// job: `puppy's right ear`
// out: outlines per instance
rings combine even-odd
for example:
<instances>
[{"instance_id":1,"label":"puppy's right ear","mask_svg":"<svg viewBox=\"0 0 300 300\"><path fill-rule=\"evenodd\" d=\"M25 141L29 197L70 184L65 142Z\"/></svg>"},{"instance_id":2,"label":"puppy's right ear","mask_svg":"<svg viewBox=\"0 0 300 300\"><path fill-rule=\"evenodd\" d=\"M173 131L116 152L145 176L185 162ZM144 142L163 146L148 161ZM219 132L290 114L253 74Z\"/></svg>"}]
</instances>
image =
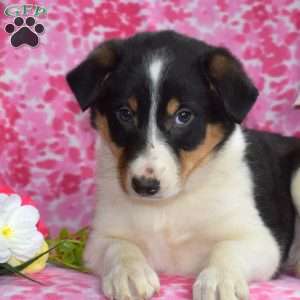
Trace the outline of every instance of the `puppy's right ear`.
<instances>
[{"instance_id":1,"label":"puppy's right ear","mask_svg":"<svg viewBox=\"0 0 300 300\"><path fill-rule=\"evenodd\" d=\"M90 107L95 101L100 92L101 87L110 74L117 66L120 60L120 54L122 42L121 40L112 40L105 42L98 47L81 63L67 74L66 79L80 106L83 111Z\"/></svg>"}]
</instances>

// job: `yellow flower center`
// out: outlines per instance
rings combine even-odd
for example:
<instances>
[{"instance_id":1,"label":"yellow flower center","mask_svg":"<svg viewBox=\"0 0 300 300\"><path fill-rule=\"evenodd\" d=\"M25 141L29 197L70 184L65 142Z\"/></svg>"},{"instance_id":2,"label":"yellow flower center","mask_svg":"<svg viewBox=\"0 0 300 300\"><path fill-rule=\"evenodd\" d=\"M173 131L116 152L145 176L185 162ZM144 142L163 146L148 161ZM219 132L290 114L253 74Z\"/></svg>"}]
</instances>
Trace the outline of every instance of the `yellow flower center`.
<instances>
[{"instance_id":1,"label":"yellow flower center","mask_svg":"<svg viewBox=\"0 0 300 300\"><path fill-rule=\"evenodd\" d=\"M5 226L0 229L0 233L6 238L10 238L13 234L13 232L12 228L6 225L7 226Z\"/></svg>"}]
</instances>

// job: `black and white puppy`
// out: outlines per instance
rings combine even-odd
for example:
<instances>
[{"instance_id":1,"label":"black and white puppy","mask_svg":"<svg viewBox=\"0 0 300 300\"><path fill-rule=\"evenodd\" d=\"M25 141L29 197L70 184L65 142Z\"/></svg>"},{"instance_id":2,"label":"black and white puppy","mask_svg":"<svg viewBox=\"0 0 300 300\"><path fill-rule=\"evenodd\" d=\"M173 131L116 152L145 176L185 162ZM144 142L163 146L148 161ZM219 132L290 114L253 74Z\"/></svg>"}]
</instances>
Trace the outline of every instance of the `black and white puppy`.
<instances>
[{"instance_id":1,"label":"black and white puppy","mask_svg":"<svg viewBox=\"0 0 300 300\"><path fill-rule=\"evenodd\" d=\"M102 138L97 151L98 171L98 202L91 235L85 253L86 265L102 277L103 292L109 299L149 299L159 288L159 280L156 272L187 275L198 275L193 290L194 300L232 300L248 298L247 282L270 279L285 262L289 261L297 270L298 266L300 241L295 240L293 248L296 219L296 208L300 207L300 142L295 139L244 129L239 125L255 102L258 92L238 61L228 50L211 46L203 42L169 31L142 33L127 39L106 41L94 50L83 62L68 74L67 80L82 109L91 108L92 123Z\"/></svg>"}]
</instances>

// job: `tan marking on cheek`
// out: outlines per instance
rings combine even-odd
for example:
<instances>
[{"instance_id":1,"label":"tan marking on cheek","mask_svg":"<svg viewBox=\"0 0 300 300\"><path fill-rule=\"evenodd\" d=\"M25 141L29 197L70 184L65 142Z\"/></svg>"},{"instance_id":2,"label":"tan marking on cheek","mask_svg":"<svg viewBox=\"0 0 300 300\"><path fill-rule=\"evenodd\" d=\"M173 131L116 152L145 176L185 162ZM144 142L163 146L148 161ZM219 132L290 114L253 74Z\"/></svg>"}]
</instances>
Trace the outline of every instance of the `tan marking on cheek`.
<instances>
[{"instance_id":1,"label":"tan marking on cheek","mask_svg":"<svg viewBox=\"0 0 300 300\"><path fill-rule=\"evenodd\" d=\"M121 186L126 192L127 190L127 185L126 187L127 177L127 164L125 159L123 158L125 157L123 148L119 147L112 141L109 129L107 118L97 113L96 118L96 124L97 128L99 131L102 138L107 144L111 150L112 154L113 154L117 161L117 163L119 178Z\"/></svg>"},{"instance_id":2,"label":"tan marking on cheek","mask_svg":"<svg viewBox=\"0 0 300 300\"><path fill-rule=\"evenodd\" d=\"M138 106L138 102L136 98L137 97L130 97L128 100L128 104L130 108L133 112L137 112Z\"/></svg>"},{"instance_id":3,"label":"tan marking on cheek","mask_svg":"<svg viewBox=\"0 0 300 300\"><path fill-rule=\"evenodd\" d=\"M181 177L185 180L189 176L192 171L202 164L209 160L209 154L214 150L215 146L221 142L224 136L223 128L219 125L215 125L209 124L206 130L206 135L204 141L196 149L192 151L188 151L182 150L180 151L181 173Z\"/></svg>"},{"instance_id":4,"label":"tan marking on cheek","mask_svg":"<svg viewBox=\"0 0 300 300\"><path fill-rule=\"evenodd\" d=\"M178 109L180 105L179 100L176 98L171 98L167 105L167 108L166 108L168 115L172 115L175 114L175 113Z\"/></svg>"},{"instance_id":5,"label":"tan marking on cheek","mask_svg":"<svg viewBox=\"0 0 300 300\"><path fill-rule=\"evenodd\" d=\"M122 148L119 147L112 141L108 124L107 118L97 113L96 117L96 121L95 121L97 129L99 130L101 136L106 143L107 143L111 150L114 156L118 159L122 156L122 152L123 152Z\"/></svg>"}]
</instances>

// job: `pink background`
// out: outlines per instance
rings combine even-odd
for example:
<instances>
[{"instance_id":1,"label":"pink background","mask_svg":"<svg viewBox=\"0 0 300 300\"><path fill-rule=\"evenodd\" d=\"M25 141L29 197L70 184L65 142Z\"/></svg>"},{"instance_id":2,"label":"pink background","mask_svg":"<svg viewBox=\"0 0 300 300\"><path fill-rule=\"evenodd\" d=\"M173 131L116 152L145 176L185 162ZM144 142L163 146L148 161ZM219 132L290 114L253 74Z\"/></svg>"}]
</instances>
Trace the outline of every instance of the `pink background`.
<instances>
[{"instance_id":1,"label":"pink background","mask_svg":"<svg viewBox=\"0 0 300 300\"><path fill-rule=\"evenodd\" d=\"M259 100L246 121L249 126L287 134L300 136L300 111L294 110L292 105L295 100L300 79L300 0L268 0L254 1L204 0L200 1L180 0L158 1L96 1L86 0L82 1L61 0L36 2L48 8L47 16L36 20L45 26L45 33L40 36L40 44L36 49L25 46L14 48L10 45L9 35L2 29L14 19L3 15L2 10L11 2L2 0L0 19L0 179L17 191L31 195L36 202L52 233L63 226L75 229L89 223L93 207L94 183L94 149L95 133L90 127L87 113L81 113L77 104L66 84L64 77L67 72L85 57L90 50L101 41L114 37L125 37L144 30L174 29L209 42L227 47L242 60L260 91Z\"/></svg>"},{"instance_id":2,"label":"pink background","mask_svg":"<svg viewBox=\"0 0 300 300\"><path fill-rule=\"evenodd\" d=\"M247 119L247 126L300 136L300 112L293 109L292 105L296 98L300 80L300 0L262 0L258 1L224 0L208 0L130 1L126 3L121 1L62 0L35 2L48 8L47 16L36 20L45 26L45 33L40 36L41 40L39 47L33 49L27 46L13 48L10 44L8 34L2 29L14 19L3 15L2 11L11 1L1 1L0 26L0 184L4 182L20 193L32 195L52 233L64 226L74 229L89 224L94 203L94 151L95 133L90 127L87 113L80 113L79 107L67 86L64 77L67 72L85 57L90 50L101 41L114 37L125 37L144 30L173 29L218 45L226 46L241 59L260 91L259 100ZM1 299L19 300L30 299L54 300L71 299L104 299L99 292L99 281L90 276L51 267L36 276L46 286L40 286L25 280L8 277L1 279L0 288ZM251 300L273 300L300 299L299 281L288 277L283 277L279 280L251 285ZM191 287L193 280L188 278L161 276L162 290L157 299L191 299Z\"/></svg>"}]
</instances>

